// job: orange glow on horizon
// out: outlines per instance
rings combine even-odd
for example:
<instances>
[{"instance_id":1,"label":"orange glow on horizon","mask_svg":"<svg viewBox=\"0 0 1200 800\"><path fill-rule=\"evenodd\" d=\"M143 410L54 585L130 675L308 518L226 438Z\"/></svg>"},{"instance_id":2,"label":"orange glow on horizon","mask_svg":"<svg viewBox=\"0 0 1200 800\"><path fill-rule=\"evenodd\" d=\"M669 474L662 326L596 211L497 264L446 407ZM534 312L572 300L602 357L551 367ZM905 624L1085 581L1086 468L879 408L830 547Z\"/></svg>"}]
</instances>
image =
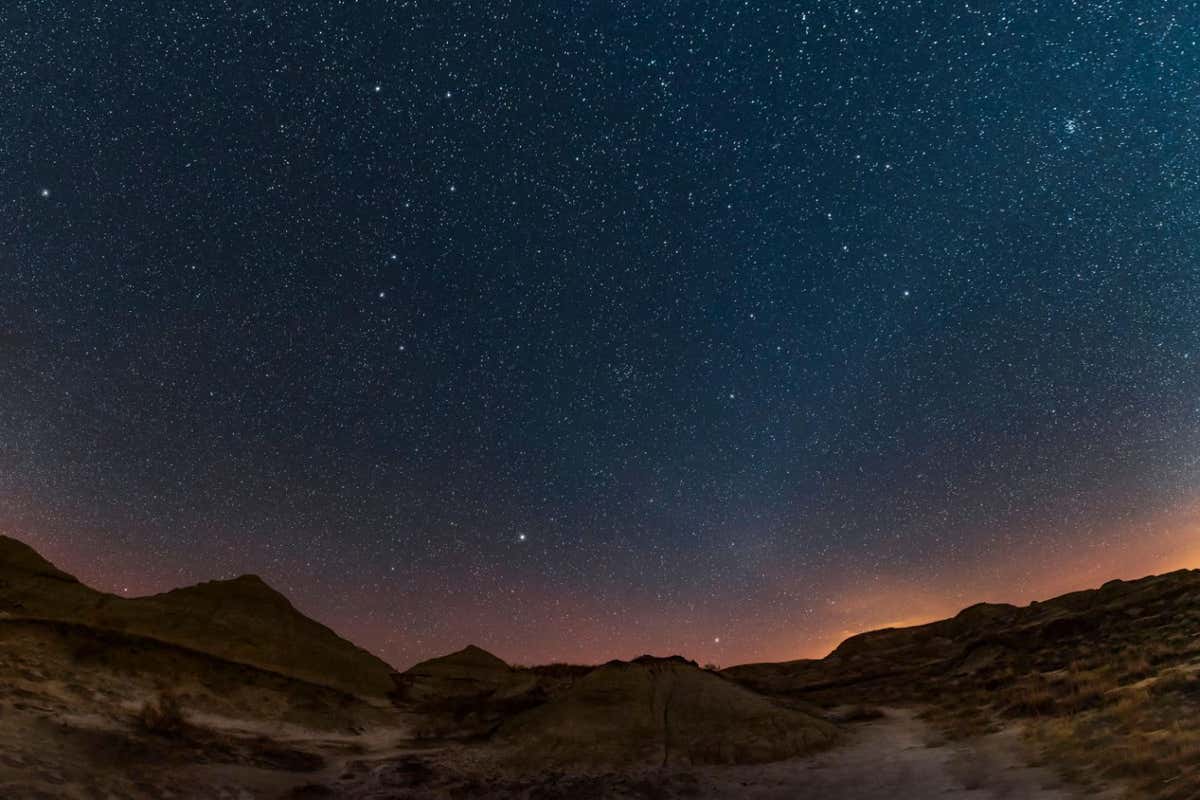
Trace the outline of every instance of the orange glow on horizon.
<instances>
[{"instance_id":1,"label":"orange glow on horizon","mask_svg":"<svg viewBox=\"0 0 1200 800\"><path fill-rule=\"evenodd\" d=\"M980 602L1001 603L1023 606L1075 591L1095 588L1112 579L1131 580L1176 570L1200 568L1200 504L1191 503L1154 516L1115 526L1095 534L1095 541L1069 562L1046 560L1034 544L1018 548L989 579L980 579L978 566L967 567L963 575L943 575L936 585L913 586L911 579L897 581L892 586L867 592L853 591L839 601L854 605L856 623L813 635L806 644L796 646L793 655L784 660L825 657L847 638L866 632L888 628L912 627L952 617L963 609ZM970 597L959 586L969 578L975 591ZM1025 565L1043 562L1044 570L1033 574ZM913 610L897 618L897 608ZM1119 540L1138 537L1134 546Z\"/></svg>"},{"instance_id":2,"label":"orange glow on horizon","mask_svg":"<svg viewBox=\"0 0 1200 800\"><path fill-rule=\"evenodd\" d=\"M720 603L686 615L670 603L623 620L603 599L580 594L564 595L547 587L524 586L516 600L526 612L519 620L503 620L504 610L457 596L446 597L446 618L457 624L422 638L363 615L321 607L297 588L295 606L401 668L474 642L517 664L556 661L595 663L645 654L668 655L677 653L701 663L733 664L824 657L848 637L872 630L915 626L950 617L979 601L1025 605L1073 591L1094 588L1111 579L1133 579L1200 565L1200 504L1195 503L1086 532L1034 532L1021 546L1008 549L997 561L965 558L955 565L930 563L922 574L878 574L865 581L862 575L831 575L829 583L796 601L796 610L774 607L732 621L720 618ZM98 559L64 535L35 535L21 527L0 528L0 532L27 542L53 563L99 590L133 596L186 584L164 561L139 561L134 553L113 551ZM380 601L365 586L346 607L360 610ZM764 586L786 585L787 575L765 577ZM199 581L231 576L201 575ZM290 596L291 592L276 579L277 588Z\"/></svg>"}]
</instances>

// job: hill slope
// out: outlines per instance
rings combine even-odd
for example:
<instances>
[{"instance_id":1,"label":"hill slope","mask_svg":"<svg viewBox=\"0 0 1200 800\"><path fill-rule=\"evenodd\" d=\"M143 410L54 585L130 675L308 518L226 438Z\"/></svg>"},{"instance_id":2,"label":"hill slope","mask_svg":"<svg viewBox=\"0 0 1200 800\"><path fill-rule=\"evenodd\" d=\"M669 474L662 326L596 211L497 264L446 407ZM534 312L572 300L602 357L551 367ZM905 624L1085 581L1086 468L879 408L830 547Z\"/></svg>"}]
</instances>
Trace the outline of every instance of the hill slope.
<instances>
[{"instance_id":1,"label":"hill slope","mask_svg":"<svg viewBox=\"0 0 1200 800\"><path fill-rule=\"evenodd\" d=\"M209 582L148 597L124 598L91 589L52 565L24 543L0 535L0 612L8 617L63 621L142 636L361 695L382 696L392 689L391 669L386 663L336 635L333 631L298 612L287 599L256 576Z\"/></svg>"},{"instance_id":2,"label":"hill slope","mask_svg":"<svg viewBox=\"0 0 1200 800\"><path fill-rule=\"evenodd\" d=\"M1113 580L1096 589L1077 591L1023 607L982 603L966 608L953 618L912 627L883 629L850 637L823 659L740 665L723 670L728 677L768 693L801 694L875 685L886 694L913 690L916 676L926 681L986 671L998 666L1031 659L1038 664L1066 666L1062 659L1078 645L1139 639L1151 628L1163 633L1188 631L1188 620L1200 616L1200 570L1182 570L1132 581Z\"/></svg>"},{"instance_id":3,"label":"hill slope","mask_svg":"<svg viewBox=\"0 0 1200 800\"><path fill-rule=\"evenodd\" d=\"M645 656L630 662L609 662L578 679L560 696L504 722L497 734L497 743L508 750L508 762L523 769L569 768L587 771L634 765L746 764L782 760L810 751L835 740L835 729L831 724L805 713L782 706L679 657L659 658Z\"/></svg>"}]
</instances>

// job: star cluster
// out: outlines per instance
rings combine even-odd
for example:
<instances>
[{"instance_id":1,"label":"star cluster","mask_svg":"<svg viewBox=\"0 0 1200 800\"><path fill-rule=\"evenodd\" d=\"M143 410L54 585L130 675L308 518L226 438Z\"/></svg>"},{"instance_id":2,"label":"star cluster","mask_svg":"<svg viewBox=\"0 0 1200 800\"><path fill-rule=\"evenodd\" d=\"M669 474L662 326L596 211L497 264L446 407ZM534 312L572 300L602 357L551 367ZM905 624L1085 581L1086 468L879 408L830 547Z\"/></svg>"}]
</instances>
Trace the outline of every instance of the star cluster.
<instances>
[{"instance_id":1,"label":"star cluster","mask_svg":"<svg viewBox=\"0 0 1200 800\"><path fill-rule=\"evenodd\" d=\"M256 571L308 612L400 666L474 641L514 660L596 660L651 651L722 662L812 655L855 629L943 614L980 599L1020 600L1180 558L1200 454L1200 227L1200 56L1191 20L1153 3L881 3L411 2L353 3L8 3L0 13L0 502L0 526L105 589L141 592Z\"/></svg>"}]
</instances>

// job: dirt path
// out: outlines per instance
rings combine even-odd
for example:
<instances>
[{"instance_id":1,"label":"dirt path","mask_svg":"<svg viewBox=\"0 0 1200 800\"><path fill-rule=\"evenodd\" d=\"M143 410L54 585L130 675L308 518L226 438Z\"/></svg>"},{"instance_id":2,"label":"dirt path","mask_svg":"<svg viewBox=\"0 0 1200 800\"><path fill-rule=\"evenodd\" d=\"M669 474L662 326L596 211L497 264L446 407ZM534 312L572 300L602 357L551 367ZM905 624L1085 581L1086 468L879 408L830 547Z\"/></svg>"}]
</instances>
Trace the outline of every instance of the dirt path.
<instances>
[{"instance_id":1,"label":"dirt path","mask_svg":"<svg viewBox=\"0 0 1200 800\"><path fill-rule=\"evenodd\" d=\"M126 797L204 796L229 800L274 800L285 797L320 796L376 800L397 798L500 797L517 800L535 798L710 798L714 800L1075 800L1084 796L1060 780L1050 769L1025 766L1026 754L1016 728L972 740L945 742L909 709L887 709L884 719L849 725L846 743L809 757L765 765L687 769L672 767L629 776L546 776L546 781L513 780L501 788L470 773L470 754L460 750L414 749L395 743L400 730L381 731L349 748L344 738L330 735L287 741L326 758L326 767L310 772L224 763L183 764L169 774L170 795L163 789L168 775L158 768L133 774L114 761L111 772L80 757L94 755L107 729L76 716L56 714L57 723L28 713L0 715L0 796L94 798L100 786ZM208 715L209 731L232 730L228 720ZM1087 795L1090 800L1116 800L1118 792L1113 790ZM230 741L245 741L252 731L239 724ZM311 785L310 792L292 795L294 788ZM190 792L194 787L205 787L204 794Z\"/></svg>"},{"instance_id":2,"label":"dirt path","mask_svg":"<svg viewBox=\"0 0 1200 800\"><path fill-rule=\"evenodd\" d=\"M1083 795L1065 784L1048 768L1025 766L1023 748L1015 729L963 742L944 742L909 709L887 709L885 718L856 726L854 737L848 744L809 758L758 767L726 768L708 772L702 780L713 788L705 797L770 800L920 800L928 797L949 800L990 800L997 797L1012 800L1069 800ZM1093 800L1109 800L1118 796L1115 790L1087 795Z\"/></svg>"}]
</instances>

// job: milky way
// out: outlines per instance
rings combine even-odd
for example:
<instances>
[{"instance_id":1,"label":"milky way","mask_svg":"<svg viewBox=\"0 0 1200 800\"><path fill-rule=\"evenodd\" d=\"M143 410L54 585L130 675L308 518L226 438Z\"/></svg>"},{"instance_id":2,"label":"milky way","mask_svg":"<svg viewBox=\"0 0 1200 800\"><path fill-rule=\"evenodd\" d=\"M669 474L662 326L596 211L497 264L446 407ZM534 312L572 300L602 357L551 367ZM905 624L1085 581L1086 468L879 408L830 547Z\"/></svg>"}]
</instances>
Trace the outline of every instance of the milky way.
<instances>
[{"instance_id":1,"label":"milky way","mask_svg":"<svg viewBox=\"0 0 1200 800\"><path fill-rule=\"evenodd\" d=\"M1183 565L1191 553L1200 446L1200 92L1196 18L1157 3L795 3L719 2L507 3L189 4L9 2L0 17L0 530L25 539L69 570L109 591L141 593L244 572L259 572L304 610L399 665L475 642L515 661L584 660L673 652L719 663L815 654L860 628L927 619L979 600L1023 600L1127 573Z\"/></svg>"}]
</instances>

